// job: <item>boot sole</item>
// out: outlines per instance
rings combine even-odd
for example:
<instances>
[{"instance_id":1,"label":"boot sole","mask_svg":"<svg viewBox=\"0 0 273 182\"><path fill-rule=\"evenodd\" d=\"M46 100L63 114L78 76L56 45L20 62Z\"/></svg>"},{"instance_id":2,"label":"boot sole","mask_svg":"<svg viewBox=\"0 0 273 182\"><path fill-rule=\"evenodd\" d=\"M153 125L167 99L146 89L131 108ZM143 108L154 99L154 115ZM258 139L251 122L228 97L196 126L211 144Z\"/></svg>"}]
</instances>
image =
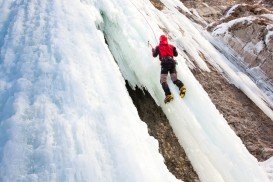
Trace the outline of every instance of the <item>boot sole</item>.
<instances>
[{"instance_id":1,"label":"boot sole","mask_svg":"<svg viewBox=\"0 0 273 182\"><path fill-rule=\"evenodd\" d=\"M180 93L180 97L183 98L184 98L186 93L186 89L182 90Z\"/></svg>"},{"instance_id":2,"label":"boot sole","mask_svg":"<svg viewBox=\"0 0 273 182\"><path fill-rule=\"evenodd\" d=\"M184 98L186 93L186 92L182 93L180 95L181 98Z\"/></svg>"},{"instance_id":3,"label":"boot sole","mask_svg":"<svg viewBox=\"0 0 273 182\"><path fill-rule=\"evenodd\" d=\"M173 100L175 99L173 98L167 101L164 101L165 105L166 104L172 101Z\"/></svg>"}]
</instances>

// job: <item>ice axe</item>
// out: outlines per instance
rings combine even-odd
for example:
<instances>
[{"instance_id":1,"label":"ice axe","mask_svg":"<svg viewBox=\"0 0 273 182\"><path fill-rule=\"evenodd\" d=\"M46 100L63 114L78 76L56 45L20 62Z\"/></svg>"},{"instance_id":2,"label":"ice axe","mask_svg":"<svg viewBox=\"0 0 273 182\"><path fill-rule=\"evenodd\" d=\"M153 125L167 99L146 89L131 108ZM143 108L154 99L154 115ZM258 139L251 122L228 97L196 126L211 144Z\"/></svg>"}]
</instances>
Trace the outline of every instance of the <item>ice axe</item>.
<instances>
[{"instance_id":1,"label":"ice axe","mask_svg":"<svg viewBox=\"0 0 273 182\"><path fill-rule=\"evenodd\" d=\"M152 49L153 47L149 41L148 42L148 47L149 45Z\"/></svg>"}]
</instances>

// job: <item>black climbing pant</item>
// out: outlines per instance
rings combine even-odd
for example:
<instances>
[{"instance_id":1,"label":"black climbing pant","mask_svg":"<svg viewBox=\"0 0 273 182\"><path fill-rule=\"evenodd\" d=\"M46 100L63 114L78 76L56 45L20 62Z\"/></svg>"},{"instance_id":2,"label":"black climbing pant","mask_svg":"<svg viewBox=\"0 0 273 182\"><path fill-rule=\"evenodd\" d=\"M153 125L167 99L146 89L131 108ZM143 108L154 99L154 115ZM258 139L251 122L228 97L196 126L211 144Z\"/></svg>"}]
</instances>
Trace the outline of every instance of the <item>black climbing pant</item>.
<instances>
[{"instance_id":1,"label":"black climbing pant","mask_svg":"<svg viewBox=\"0 0 273 182\"><path fill-rule=\"evenodd\" d=\"M161 71L160 82L164 91L166 96L171 94L169 87L167 83L167 78L169 72L171 76L171 79L176 86L180 89L183 85L183 83L178 79L177 78L177 74L175 60L171 57L166 57L161 60Z\"/></svg>"}]
</instances>

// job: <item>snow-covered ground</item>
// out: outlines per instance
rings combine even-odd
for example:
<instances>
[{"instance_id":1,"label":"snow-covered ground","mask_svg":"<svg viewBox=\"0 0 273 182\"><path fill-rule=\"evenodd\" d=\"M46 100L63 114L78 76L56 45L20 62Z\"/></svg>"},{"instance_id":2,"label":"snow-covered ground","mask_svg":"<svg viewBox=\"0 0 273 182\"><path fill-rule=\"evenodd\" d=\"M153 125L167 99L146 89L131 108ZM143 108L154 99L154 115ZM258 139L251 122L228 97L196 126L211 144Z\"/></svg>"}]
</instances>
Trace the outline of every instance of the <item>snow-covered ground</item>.
<instances>
[{"instance_id":1,"label":"snow-covered ground","mask_svg":"<svg viewBox=\"0 0 273 182\"><path fill-rule=\"evenodd\" d=\"M272 111L268 108L261 95L256 96L252 88L258 89L240 72L235 72L225 61L225 57L216 50L189 19L178 12L177 7L188 11L179 0L162 0L166 7L162 12L156 10L148 0L99 0L68 0L64 1L26 0L0 0L0 149L0 181L175 181L175 177L169 173L158 151L157 142L148 135L147 128L140 119L126 90L124 80L121 75L133 86L145 87L166 114L178 138L202 181L216 182L225 181L268 181L266 175L255 158L248 152L240 140L230 128L223 117L212 103L207 94L190 71L183 56L176 58L179 63L177 68L179 76L186 86L188 91L185 99L181 100L178 95L178 90L170 83L175 100L167 105L163 104L164 95L159 80L160 66L158 61L152 58L150 48L146 45L149 40L154 46L157 42L156 37L163 33L160 27L168 30L172 41L180 50L185 49L195 60L194 64L204 70L210 70L200 55L201 51L209 62L228 76L231 82L244 91L269 117L273 118ZM110 48L105 44L104 35Z\"/></svg>"}]
</instances>

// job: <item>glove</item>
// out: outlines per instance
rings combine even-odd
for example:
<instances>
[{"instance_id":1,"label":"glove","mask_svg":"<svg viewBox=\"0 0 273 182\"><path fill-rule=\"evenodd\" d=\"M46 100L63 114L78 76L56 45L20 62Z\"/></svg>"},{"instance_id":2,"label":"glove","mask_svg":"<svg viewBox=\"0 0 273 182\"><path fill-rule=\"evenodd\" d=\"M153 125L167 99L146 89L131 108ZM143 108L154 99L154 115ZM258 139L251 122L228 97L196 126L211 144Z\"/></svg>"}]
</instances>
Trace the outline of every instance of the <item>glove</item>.
<instances>
[{"instance_id":1,"label":"glove","mask_svg":"<svg viewBox=\"0 0 273 182\"><path fill-rule=\"evenodd\" d=\"M155 51L154 47L153 49L152 47L152 53L156 52Z\"/></svg>"}]
</instances>

